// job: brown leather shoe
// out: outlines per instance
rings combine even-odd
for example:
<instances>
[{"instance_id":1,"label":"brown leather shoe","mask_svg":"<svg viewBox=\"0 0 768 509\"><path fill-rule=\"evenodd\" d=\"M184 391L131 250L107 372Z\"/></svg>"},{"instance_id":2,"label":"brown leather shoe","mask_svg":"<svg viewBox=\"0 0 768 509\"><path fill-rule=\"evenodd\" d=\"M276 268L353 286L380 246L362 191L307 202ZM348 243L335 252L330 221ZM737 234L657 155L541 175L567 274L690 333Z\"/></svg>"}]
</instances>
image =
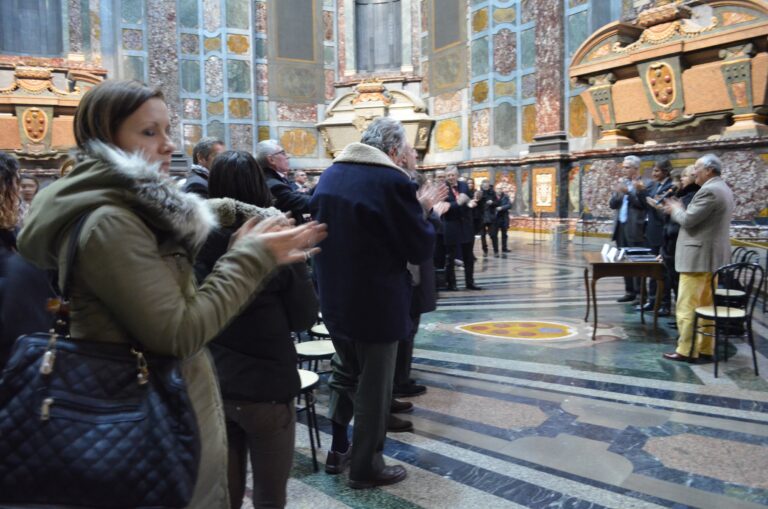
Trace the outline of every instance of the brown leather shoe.
<instances>
[{"instance_id":1,"label":"brown leather shoe","mask_svg":"<svg viewBox=\"0 0 768 509\"><path fill-rule=\"evenodd\" d=\"M401 432L408 432L413 431L414 427L412 422L407 420L401 419L392 414L389 414L387 422L387 431L396 433Z\"/></svg>"},{"instance_id":2,"label":"brown leather shoe","mask_svg":"<svg viewBox=\"0 0 768 509\"><path fill-rule=\"evenodd\" d=\"M335 475L343 473L345 469L349 466L351 459L351 444L345 453L329 450L328 453L325 464L325 472L328 474Z\"/></svg>"},{"instance_id":3,"label":"brown leather shoe","mask_svg":"<svg viewBox=\"0 0 768 509\"><path fill-rule=\"evenodd\" d=\"M400 401L394 398L391 403L390 409L390 413L394 414L401 413L407 413L412 412L414 407L413 403L405 401Z\"/></svg>"},{"instance_id":4,"label":"brown leather shoe","mask_svg":"<svg viewBox=\"0 0 768 509\"><path fill-rule=\"evenodd\" d=\"M366 489L398 483L407 477L407 472L404 467L397 465L384 467L374 478L365 480L357 480L350 478L348 484L351 489Z\"/></svg>"},{"instance_id":5,"label":"brown leather shoe","mask_svg":"<svg viewBox=\"0 0 768 509\"><path fill-rule=\"evenodd\" d=\"M685 362L695 362L695 359L675 352L665 353L662 356L666 359L674 361Z\"/></svg>"}]
</instances>

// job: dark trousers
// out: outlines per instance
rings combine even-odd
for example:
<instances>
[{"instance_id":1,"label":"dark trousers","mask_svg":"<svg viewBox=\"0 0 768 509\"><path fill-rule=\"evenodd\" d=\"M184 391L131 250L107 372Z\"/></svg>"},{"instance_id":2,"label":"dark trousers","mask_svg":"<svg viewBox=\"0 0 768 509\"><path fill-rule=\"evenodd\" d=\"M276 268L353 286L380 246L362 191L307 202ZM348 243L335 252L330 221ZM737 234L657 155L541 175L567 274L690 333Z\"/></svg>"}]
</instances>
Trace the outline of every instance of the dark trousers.
<instances>
[{"instance_id":1,"label":"dark trousers","mask_svg":"<svg viewBox=\"0 0 768 509\"><path fill-rule=\"evenodd\" d=\"M250 453L253 480L253 504L255 508L283 508L286 504L286 489L294 454L296 414L294 402L286 403L261 403L228 400L224 402L228 448L228 479L231 509L241 508L246 486L247 459Z\"/></svg>"},{"instance_id":2,"label":"dark trousers","mask_svg":"<svg viewBox=\"0 0 768 509\"><path fill-rule=\"evenodd\" d=\"M445 268L446 258L446 247L445 247L442 234L437 234L435 248L433 258L434 264L436 269L441 269Z\"/></svg>"},{"instance_id":3,"label":"dark trousers","mask_svg":"<svg viewBox=\"0 0 768 509\"><path fill-rule=\"evenodd\" d=\"M626 233L626 225L617 221L616 241L618 248L627 247L643 247L644 243L642 242L634 242L629 240ZM640 278L635 278L625 277L625 290L627 294L636 295L640 293Z\"/></svg>"},{"instance_id":4,"label":"dark trousers","mask_svg":"<svg viewBox=\"0 0 768 509\"><path fill-rule=\"evenodd\" d=\"M664 256L663 259L664 265L666 270L666 274L669 281L670 301L671 304L671 291L674 291L676 301L679 295L678 291L679 281L679 273L675 269L674 256ZM665 282L666 285L666 279Z\"/></svg>"},{"instance_id":5,"label":"dark trousers","mask_svg":"<svg viewBox=\"0 0 768 509\"><path fill-rule=\"evenodd\" d=\"M488 246L486 236L490 236L494 247L494 251L497 252L497 247L493 233L493 224L484 223L481 227L480 233L481 237L481 243L483 252L487 254L488 252Z\"/></svg>"},{"instance_id":6,"label":"dark trousers","mask_svg":"<svg viewBox=\"0 0 768 509\"><path fill-rule=\"evenodd\" d=\"M508 227L504 225L493 224L491 231L491 237L493 245L494 253L498 253L498 237L500 231L501 233L501 247L502 251L507 251L508 237Z\"/></svg>"},{"instance_id":7,"label":"dark trousers","mask_svg":"<svg viewBox=\"0 0 768 509\"><path fill-rule=\"evenodd\" d=\"M398 342L384 343L367 343L337 339L332 339L336 352L331 362L333 371L329 381L330 392L329 411L329 418L338 424L347 425L354 416L355 422L353 433L350 472L350 480L368 480L373 478L384 468L383 449L386 432L386 424L391 402L393 378L397 353Z\"/></svg>"},{"instance_id":8,"label":"dark trousers","mask_svg":"<svg viewBox=\"0 0 768 509\"><path fill-rule=\"evenodd\" d=\"M474 262L473 249L474 238L472 241L458 245L461 251L464 265L465 281L465 285L469 286L474 284L473 274ZM454 254L456 251L456 246L446 246L446 276L448 287L455 287L456 283Z\"/></svg>"},{"instance_id":9,"label":"dark trousers","mask_svg":"<svg viewBox=\"0 0 768 509\"><path fill-rule=\"evenodd\" d=\"M410 317L413 325L410 333L408 339L398 342L396 363L393 382L395 388L402 387L410 385L410 377L415 337L418 331L420 320L420 313Z\"/></svg>"}]
</instances>

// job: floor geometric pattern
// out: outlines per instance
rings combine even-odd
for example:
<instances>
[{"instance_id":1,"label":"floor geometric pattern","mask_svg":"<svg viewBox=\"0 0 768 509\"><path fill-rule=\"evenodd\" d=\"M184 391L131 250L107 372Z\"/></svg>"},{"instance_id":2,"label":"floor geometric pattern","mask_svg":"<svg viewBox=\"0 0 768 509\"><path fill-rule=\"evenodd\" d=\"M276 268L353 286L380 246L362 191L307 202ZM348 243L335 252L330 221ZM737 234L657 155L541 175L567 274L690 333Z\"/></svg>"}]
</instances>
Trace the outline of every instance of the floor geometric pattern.
<instances>
[{"instance_id":1,"label":"floor geometric pattern","mask_svg":"<svg viewBox=\"0 0 768 509\"><path fill-rule=\"evenodd\" d=\"M669 318L662 318L656 331L647 316L645 325L632 305L615 303L624 292L621 278L602 278L596 286L600 316L596 341L592 341L592 322L584 322L585 306L582 251L599 251L604 240L574 239L554 251L549 243L533 243L531 237L520 233L509 238L512 252L505 258L485 258L477 245L476 282L483 290L444 293L435 311L423 316L416 340L412 376L429 389L425 395L412 398L414 433L389 433L384 450L386 463L405 465L409 477L401 484L372 490L349 490L346 477L312 472L307 430L302 413L297 431L297 446L288 497L291 508L625 508L695 507L725 509L768 507L768 324L764 315L756 309L754 323L761 376L753 375L750 348L738 341L728 362L720 364L720 378L713 378L713 365L678 363L662 359L662 353L673 351L677 336ZM325 377L317 394L322 446L317 458L323 462L330 442L330 425L325 416L328 398ZM576 333L563 339L531 340L507 327L496 327L501 321L545 335L558 328ZM520 323L552 322L551 326L521 327ZM466 330L479 324L489 325L488 330ZM247 497L243 507L252 507Z\"/></svg>"},{"instance_id":2,"label":"floor geometric pattern","mask_svg":"<svg viewBox=\"0 0 768 509\"><path fill-rule=\"evenodd\" d=\"M577 331L562 323L535 321L489 321L457 326L457 328L464 331L481 336L497 338L525 340L558 340L565 339L576 336Z\"/></svg>"}]
</instances>

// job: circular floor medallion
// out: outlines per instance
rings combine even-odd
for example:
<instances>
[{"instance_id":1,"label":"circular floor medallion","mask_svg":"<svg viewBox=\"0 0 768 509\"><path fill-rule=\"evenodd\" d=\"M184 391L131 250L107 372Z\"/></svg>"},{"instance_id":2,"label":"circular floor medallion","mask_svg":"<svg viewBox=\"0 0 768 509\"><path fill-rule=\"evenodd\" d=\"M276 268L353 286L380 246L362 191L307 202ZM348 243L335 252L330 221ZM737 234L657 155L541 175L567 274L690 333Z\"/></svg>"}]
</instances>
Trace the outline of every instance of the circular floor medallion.
<instances>
[{"instance_id":1,"label":"circular floor medallion","mask_svg":"<svg viewBox=\"0 0 768 509\"><path fill-rule=\"evenodd\" d=\"M547 321L487 321L461 325L456 328L462 331L481 336L506 339L513 339L535 341L560 340L575 337L578 331L574 328L562 323Z\"/></svg>"}]
</instances>

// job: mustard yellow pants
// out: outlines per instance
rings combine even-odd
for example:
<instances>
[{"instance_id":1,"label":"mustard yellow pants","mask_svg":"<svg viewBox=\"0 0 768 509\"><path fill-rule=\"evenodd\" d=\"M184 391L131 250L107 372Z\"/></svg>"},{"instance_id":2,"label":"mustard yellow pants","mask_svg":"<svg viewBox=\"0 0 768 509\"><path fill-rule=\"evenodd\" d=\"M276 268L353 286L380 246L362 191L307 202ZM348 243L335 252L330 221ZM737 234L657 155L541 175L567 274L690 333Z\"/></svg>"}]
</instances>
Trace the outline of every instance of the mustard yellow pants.
<instances>
[{"instance_id":1,"label":"mustard yellow pants","mask_svg":"<svg viewBox=\"0 0 768 509\"><path fill-rule=\"evenodd\" d=\"M676 318L679 335L676 352L681 355L697 357L701 354L712 355L713 351L713 338L697 334L695 347L691 355L691 347L694 332L693 326L696 307L712 305L713 299L711 288L712 273L680 273L676 311ZM700 319L698 324L699 328L707 324L711 325L713 321Z\"/></svg>"}]
</instances>

